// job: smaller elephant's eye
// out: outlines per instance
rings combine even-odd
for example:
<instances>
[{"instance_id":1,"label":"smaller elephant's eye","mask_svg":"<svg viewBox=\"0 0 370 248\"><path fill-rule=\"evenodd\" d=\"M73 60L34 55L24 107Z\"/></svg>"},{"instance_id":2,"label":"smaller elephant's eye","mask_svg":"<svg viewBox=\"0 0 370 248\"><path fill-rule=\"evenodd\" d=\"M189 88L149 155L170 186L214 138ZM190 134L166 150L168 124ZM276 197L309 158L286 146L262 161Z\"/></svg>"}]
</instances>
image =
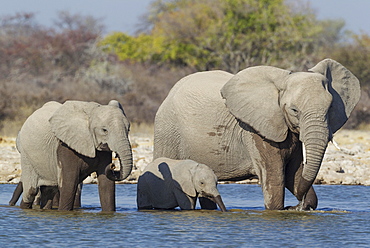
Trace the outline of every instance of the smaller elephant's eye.
<instances>
[{"instance_id":1,"label":"smaller elephant's eye","mask_svg":"<svg viewBox=\"0 0 370 248\"><path fill-rule=\"evenodd\" d=\"M102 128L102 132L105 134L108 134L108 130L106 128Z\"/></svg>"},{"instance_id":2,"label":"smaller elephant's eye","mask_svg":"<svg viewBox=\"0 0 370 248\"><path fill-rule=\"evenodd\" d=\"M299 112L296 108L290 108L291 112L292 115L297 116Z\"/></svg>"}]
</instances>

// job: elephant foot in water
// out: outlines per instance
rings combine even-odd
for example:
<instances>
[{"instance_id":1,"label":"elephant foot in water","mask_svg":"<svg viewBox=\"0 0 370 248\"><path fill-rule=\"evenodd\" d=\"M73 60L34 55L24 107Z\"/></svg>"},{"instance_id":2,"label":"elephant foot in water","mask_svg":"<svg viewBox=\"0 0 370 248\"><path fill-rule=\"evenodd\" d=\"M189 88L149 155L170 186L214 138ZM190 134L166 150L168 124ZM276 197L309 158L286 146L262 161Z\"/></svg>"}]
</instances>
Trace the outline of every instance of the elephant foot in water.
<instances>
[{"instance_id":1,"label":"elephant foot in water","mask_svg":"<svg viewBox=\"0 0 370 248\"><path fill-rule=\"evenodd\" d=\"M311 211L316 209L317 208L311 205L312 204L305 203L302 201L301 201L295 206L288 206L284 208L284 210L288 210L301 211Z\"/></svg>"}]
</instances>

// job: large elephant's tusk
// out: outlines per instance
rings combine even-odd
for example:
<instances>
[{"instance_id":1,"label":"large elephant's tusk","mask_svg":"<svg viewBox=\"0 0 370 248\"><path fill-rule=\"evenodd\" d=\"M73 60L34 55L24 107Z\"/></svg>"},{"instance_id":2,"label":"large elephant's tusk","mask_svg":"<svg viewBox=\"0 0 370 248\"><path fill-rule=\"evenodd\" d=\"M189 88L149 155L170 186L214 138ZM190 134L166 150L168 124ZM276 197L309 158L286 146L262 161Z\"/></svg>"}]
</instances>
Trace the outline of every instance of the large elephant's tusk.
<instances>
[{"instance_id":1,"label":"large elephant's tusk","mask_svg":"<svg viewBox=\"0 0 370 248\"><path fill-rule=\"evenodd\" d=\"M307 158L305 157L307 157L305 145L306 144L302 143L302 147L303 159L303 164L304 166L307 162Z\"/></svg>"}]
</instances>

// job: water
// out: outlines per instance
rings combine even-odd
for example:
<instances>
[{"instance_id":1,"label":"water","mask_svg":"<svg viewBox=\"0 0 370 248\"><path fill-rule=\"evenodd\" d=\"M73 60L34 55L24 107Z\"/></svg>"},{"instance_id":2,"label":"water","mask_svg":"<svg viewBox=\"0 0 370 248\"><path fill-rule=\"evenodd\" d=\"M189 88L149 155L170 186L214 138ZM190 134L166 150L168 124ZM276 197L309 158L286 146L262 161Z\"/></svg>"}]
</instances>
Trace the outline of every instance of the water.
<instances>
[{"instance_id":1,"label":"water","mask_svg":"<svg viewBox=\"0 0 370 248\"><path fill-rule=\"evenodd\" d=\"M117 185L117 213L101 213L97 189L97 185L84 185L82 201L83 208L70 212L60 212L56 210L23 210L18 207L12 207L6 206L16 185L0 185L0 247L122 247L126 246L135 247L268 247L370 247L370 187L360 186L340 186L316 185L315 187L319 200L318 210L309 212L283 211L264 211L261 189L258 185L249 185L227 184L218 186L224 201L229 212L197 210L193 211L136 211L136 185ZM297 201L291 194L287 193L286 205L296 205Z\"/></svg>"}]
</instances>

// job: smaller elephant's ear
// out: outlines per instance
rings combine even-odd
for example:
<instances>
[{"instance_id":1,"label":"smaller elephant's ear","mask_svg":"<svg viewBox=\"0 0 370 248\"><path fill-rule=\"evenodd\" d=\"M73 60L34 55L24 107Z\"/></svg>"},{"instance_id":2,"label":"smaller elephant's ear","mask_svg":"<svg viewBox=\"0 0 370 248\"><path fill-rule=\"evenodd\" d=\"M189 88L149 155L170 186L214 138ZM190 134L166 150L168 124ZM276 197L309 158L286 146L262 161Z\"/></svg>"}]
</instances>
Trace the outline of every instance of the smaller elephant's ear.
<instances>
[{"instance_id":1,"label":"smaller elephant's ear","mask_svg":"<svg viewBox=\"0 0 370 248\"><path fill-rule=\"evenodd\" d=\"M229 110L236 118L249 125L267 139L277 142L281 142L285 140L288 132L288 127L285 121L284 115L279 105L279 92L285 89L285 81L290 71L268 66L258 66L245 69L239 72L227 82L221 90L222 97L226 100L226 105Z\"/></svg>"},{"instance_id":2,"label":"smaller elephant's ear","mask_svg":"<svg viewBox=\"0 0 370 248\"><path fill-rule=\"evenodd\" d=\"M89 115L93 109L101 105L91 102L70 101L66 101L53 115L49 120L51 127L52 131L56 137L66 144L71 148L77 152L83 155L91 158L95 157L95 149L94 140L89 128Z\"/></svg>"},{"instance_id":3,"label":"smaller elephant's ear","mask_svg":"<svg viewBox=\"0 0 370 248\"><path fill-rule=\"evenodd\" d=\"M320 62L315 66L308 71L310 71L324 75L328 80L328 89L331 94L333 98L331 107L328 112L329 118L329 123L332 133L334 133L343 126L348 119L352 111L360 99L361 93L359 80L345 67L336 61L331 59L325 59Z\"/></svg>"},{"instance_id":4,"label":"smaller elephant's ear","mask_svg":"<svg viewBox=\"0 0 370 248\"><path fill-rule=\"evenodd\" d=\"M181 192L182 191L186 194L191 197L196 197L197 195L193 181L193 176L191 172L192 168L194 167L190 166L187 160L185 160L177 163L171 171L174 182L174 187L178 188Z\"/></svg>"},{"instance_id":5,"label":"smaller elephant's ear","mask_svg":"<svg viewBox=\"0 0 370 248\"><path fill-rule=\"evenodd\" d=\"M122 106L117 100L111 100L108 104L109 106L113 106L119 108L125 116L126 116L126 115Z\"/></svg>"}]
</instances>

